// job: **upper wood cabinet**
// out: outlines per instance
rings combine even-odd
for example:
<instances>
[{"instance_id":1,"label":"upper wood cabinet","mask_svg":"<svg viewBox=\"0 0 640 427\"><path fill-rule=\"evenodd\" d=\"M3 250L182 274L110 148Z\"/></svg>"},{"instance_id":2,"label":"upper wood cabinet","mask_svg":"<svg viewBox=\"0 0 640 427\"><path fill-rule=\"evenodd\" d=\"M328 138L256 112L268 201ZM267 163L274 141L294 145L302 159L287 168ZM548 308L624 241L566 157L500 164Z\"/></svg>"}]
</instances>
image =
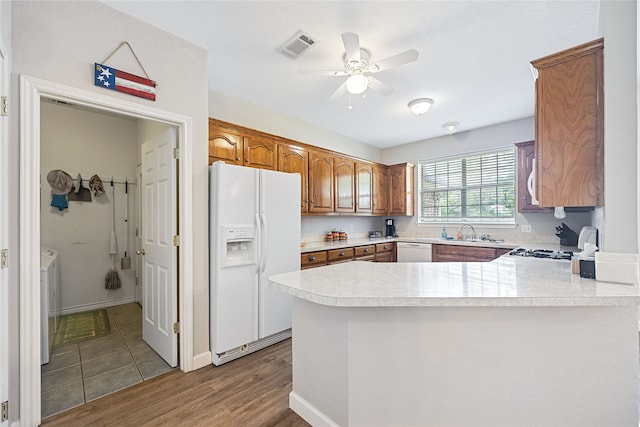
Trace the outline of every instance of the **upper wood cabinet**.
<instances>
[{"instance_id":1,"label":"upper wood cabinet","mask_svg":"<svg viewBox=\"0 0 640 427\"><path fill-rule=\"evenodd\" d=\"M309 150L309 169L308 178L309 198L308 213L330 213L334 211L333 196L333 155L317 150Z\"/></svg>"},{"instance_id":2,"label":"upper wood cabinet","mask_svg":"<svg viewBox=\"0 0 640 427\"><path fill-rule=\"evenodd\" d=\"M414 186L414 165L406 163L400 164L389 166L389 204L388 215L414 216L413 190Z\"/></svg>"},{"instance_id":3,"label":"upper wood cabinet","mask_svg":"<svg viewBox=\"0 0 640 427\"><path fill-rule=\"evenodd\" d=\"M538 71L536 86L536 193L540 206L550 207L559 206L600 206L604 204L603 131L604 105L603 76L603 38L530 62Z\"/></svg>"},{"instance_id":4,"label":"upper wood cabinet","mask_svg":"<svg viewBox=\"0 0 640 427\"><path fill-rule=\"evenodd\" d=\"M335 212L352 213L355 211L354 173L355 165L354 160L349 158L334 156L333 159L334 186L335 202Z\"/></svg>"},{"instance_id":5,"label":"upper wood cabinet","mask_svg":"<svg viewBox=\"0 0 640 427\"><path fill-rule=\"evenodd\" d=\"M373 167L371 164L356 162L355 165L355 209L356 213L366 213L371 214L373 209L372 207L373 201Z\"/></svg>"},{"instance_id":6,"label":"upper wood cabinet","mask_svg":"<svg viewBox=\"0 0 640 427\"><path fill-rule=\"evenodd\" d=\"M533 170L533 165L535 157L535 141L528 141L515 144L517 148L517 163L518 167L517 186L518 197L517 206L518 213L547 212L553 212L553 209L540 207L539 205L532 203L532 197L528 187L533 185L533 178L531 174Z\"/></svg>"},{"instance_id":7,"label":"upper wood cabinet","mask_svg":"<svg viewBox=\"0 0 640 427\"><path fill-rule=\"evenodd\" d=\"M388 211L388 195L389 191L388 186L388 167L384 167L379 165L374 165L372 169L372 215L386 215Z\"/></svg>"},{"instance_id":8,"label":"upper wood cabinet","mask_svg":"<svg viewBox=\"0 0 640 427\"><path fill-rule=\"evenodd\" d=\"M243 157L244 143L242 134L234 130L219 126L210 120L209 123L209 141L208 145L209 163L210 164L216 161L224 161L227 163L243 165Z\"/></svg>"},{"instance_id":9,"label":"upper wood cabinet","mask_svg":"<svg viewBox=\"0 0 640 427\"><path fill-rule=\"evenodd\" d=\"M303 148L298 146L286 144L278 144L278 170L280 171L299 174L301 178L301 213L307 213L309 205L308 194L309 189L308 184L309 160L309 152Z\"/></svg>"},{"instance_id":10,"label":"upper wood cabinet","mask_svg":"<svg viewBox=\"0 0 640 427\"><path fill-rule=\"evenodd\" d=\"M307 215L413 215L414 206L413 195L414 169L413 165L405 163L391 167L346 155L218 120L209 118L209 164L219 161L245 166L300 174L301 180L301 198L300 213Z\"/></svg>"},{"instance_id":11,"label":"upper wood cabinet","mask_svg":"<svg viewBox=\"0 0 640 427\"><path fill-rule=\"evenodd\" d=\"M278 145L274 138L267 136L250 135L244 137L244 166L264 169L277 170L277 149Z\"/></svg>"}]
</instances>

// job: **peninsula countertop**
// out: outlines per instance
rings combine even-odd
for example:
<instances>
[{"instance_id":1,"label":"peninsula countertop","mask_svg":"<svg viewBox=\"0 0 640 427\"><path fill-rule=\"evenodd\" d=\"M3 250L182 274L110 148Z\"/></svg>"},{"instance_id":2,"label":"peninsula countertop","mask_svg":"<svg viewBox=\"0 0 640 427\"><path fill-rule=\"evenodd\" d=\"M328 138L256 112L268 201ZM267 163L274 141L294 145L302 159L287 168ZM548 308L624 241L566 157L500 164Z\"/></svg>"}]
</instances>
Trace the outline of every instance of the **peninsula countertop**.
<instances>
[{"instance_id":1,"label":"peninsula countertop","mask_svg":"<svg viewBox=\"0 0 640 427\"><path fill-rule=\"evenodd\" d=\"M281 291L302 299L319 304L340 307L487 306L627 306L640 305L640 289L638 285L617 284L581 278L571 272L571 262L565 261L503 256L491 262L411 263L377 263L357 261L274 275L269 278L271 286Z\"/></svg>"}]
</instances>

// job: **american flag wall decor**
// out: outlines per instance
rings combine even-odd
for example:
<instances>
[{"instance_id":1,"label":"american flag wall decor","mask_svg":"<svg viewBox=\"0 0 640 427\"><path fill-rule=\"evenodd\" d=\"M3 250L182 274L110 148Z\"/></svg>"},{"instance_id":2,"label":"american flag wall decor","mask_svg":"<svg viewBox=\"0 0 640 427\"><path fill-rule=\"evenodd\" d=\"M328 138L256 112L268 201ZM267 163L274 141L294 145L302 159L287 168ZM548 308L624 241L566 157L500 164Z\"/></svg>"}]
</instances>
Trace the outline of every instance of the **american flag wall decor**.
<instances>
[{"instance_id":1,"label":"american flag wall decor","mask_svg":"<svg viewBox=\"0 0 640 427\"><path fill-rule=\"evenodd\" d=\"M156 82L152 80L115 69L99 63L95 63L95 68L94 72L95 78L95 85L108 89L140 97L154 101L156 100Z\"/></svg>"}]
</instances>

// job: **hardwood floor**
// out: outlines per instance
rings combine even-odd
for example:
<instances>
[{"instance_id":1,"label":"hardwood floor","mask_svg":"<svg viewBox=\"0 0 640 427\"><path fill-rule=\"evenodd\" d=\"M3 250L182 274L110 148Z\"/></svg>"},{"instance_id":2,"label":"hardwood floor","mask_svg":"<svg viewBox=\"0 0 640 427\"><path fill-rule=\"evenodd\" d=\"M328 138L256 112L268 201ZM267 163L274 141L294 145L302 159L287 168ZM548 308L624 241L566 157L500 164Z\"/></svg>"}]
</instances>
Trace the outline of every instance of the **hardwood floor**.
<instances>
[{"instance_id":1,"label":"hardwood floor","mask_svg":"<svg viewBox=\"0 0 640 427\"><path fill-rule=\"evenodd\" d=\"M288 395L291 390L292 373L291 364L291 339L218 367L212 365L186 374L180 371L171 372L43 420L42 426L269 426L310 426L288 407Z\"/></svg>"}]
</instances>

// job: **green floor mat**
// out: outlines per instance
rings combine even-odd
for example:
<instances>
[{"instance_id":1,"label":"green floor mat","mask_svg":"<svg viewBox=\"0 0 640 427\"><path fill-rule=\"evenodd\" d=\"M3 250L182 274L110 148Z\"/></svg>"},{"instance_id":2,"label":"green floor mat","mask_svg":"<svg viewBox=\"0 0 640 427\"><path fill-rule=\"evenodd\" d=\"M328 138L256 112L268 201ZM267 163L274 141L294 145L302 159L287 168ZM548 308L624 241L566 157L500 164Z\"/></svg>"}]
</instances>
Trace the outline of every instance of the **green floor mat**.
<instances>
[{"instance_id":1,"label":"green floor mat","mask_svg":"<svg viewBox=\"0 0 640 427\"><path fill-rule=\"evenodd\" d=\"M64 315L60 317L60 324L54 339L54 346L58 346L81 341L105 335L111 332L108 313L105 308L86 312Z\"/></svg>"}]
</instances>

